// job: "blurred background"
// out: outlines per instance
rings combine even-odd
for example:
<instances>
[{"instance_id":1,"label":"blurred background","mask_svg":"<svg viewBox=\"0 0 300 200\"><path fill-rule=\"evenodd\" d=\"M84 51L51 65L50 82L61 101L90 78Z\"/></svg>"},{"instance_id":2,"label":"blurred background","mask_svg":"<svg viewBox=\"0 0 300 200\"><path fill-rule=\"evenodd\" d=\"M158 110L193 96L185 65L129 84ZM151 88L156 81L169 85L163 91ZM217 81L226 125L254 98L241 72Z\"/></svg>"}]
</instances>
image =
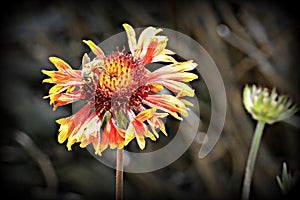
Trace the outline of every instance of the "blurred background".
<instances>
[{"instance_id":1,"label":"blurred background","mask_svg":"<svg viewBox=\"0 0 300 200\"><path fill-rule=\"evenodd\" d=\"M114 199L115 171L99 162L86 150L75 145L71 152L57 142L58 128L55 119L71 115L71 106L65 106L53 112L48 100L42 98L48 91L50 84L42 84L43 76L40 69L55 69L48 60L48 56L58 56L76 68L80 67L82 54L89 51L81 39L91 39L98 43L123 30L122 25L125 21L135 27L155 26L172 29L186 34L201 44L215 61L224 81L228 101L226 121L221 137L211 153L203 159L197 158L201 144L195 141L187 151L177 161L162 169L147 174L124 173L124 199L240 199L244 170L250 144L256 123L243 108L241 96L244 85L254 83L270 87L275 86L280 93L287 94L300 106L299 85L299 25L296 7L285 2L279 3L268 1L259 2L245 1L129 1L50 1L10 2L1 8L1 108L1 139L0 144L1 180L1 194L10 198L19 197L26 199ZM289 169L295 177L300 175L299 149L300 141L299 111L295 116L285 121L266 126L255 168L250 197L254 199L281 199L297 192L297 186L286 196L281 193L275 177L281 174L282 163L286 162ZM193 83L200 104L202 125L198 128L205 132L210 121L210 101L205 82L201 81ZM170 119L169 126L178 121ZM162 145L169 141L162 138Z\"/></svg>"}]
</instances>

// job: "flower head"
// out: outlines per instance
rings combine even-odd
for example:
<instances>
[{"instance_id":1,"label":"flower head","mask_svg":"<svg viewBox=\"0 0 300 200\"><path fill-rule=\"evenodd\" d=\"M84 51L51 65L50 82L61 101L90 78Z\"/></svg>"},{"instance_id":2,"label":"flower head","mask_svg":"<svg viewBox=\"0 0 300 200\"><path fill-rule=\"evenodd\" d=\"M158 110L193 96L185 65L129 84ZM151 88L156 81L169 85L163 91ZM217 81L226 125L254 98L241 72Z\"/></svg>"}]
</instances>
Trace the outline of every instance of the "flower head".
<instances>
[{"instance_id":1,"label":"flower head","mask_svg":"<svg viewBox=\"0 0 300 200\"><path fill-rule=\"evenodd\" d=\"M92 143L96 153L100 155L107 147L114 148L122 148L135 138L141 150L145 148L145 137L155 141L158 137L157 128L167 135L162 119L169 114L180 120L188 114L187 110L191 103L181 97L187 96L194 97L194 90L184 83L196 79L197 75L186 71L192 70L198 65L192 61L178 62L171 56L175 53L166 48L168 38L157 34L163 30L152 27L145 28L137 41L134 29L128 24L123 24L127 35L130 52L126 52L117 50L109 55L105 55L101 48L90 40L84 40L96 57L92 59L86 54L82 55L82 70L74 70L65 62L61 58L51 57L49 59L57 69L57 71L42 70L42 72L50 77L42 81L54 84L45 98L49 98L54 110L58 107L81 100L87 102L78 112L71 116L56 120L60 126L58 140L61 144L67 140L67 146L70 151L73 143L79 143L82 148ZM166 65L151 72L147 69L146 65L155 62L167 63ZM168 89L177 96L161 93L162 89Z\"/></svg>"},{"instance_id":2,"label":"flower head","mask_svg":"<svg viewBox=\"0 0 300 200\"><path fill-rule=\"evenodd\" d=\"M291 116L296 113L298 109L296 105L292 105L293 103L291 99L284 95L278 95L275 88L273 88L271 94L268 88L257 87L254 85L251 87L246 85L244 89L243 96L244 105L246 109L252 116L256 120L265 122L269 124L283 120Z\"/></svg>"}]
</instances>

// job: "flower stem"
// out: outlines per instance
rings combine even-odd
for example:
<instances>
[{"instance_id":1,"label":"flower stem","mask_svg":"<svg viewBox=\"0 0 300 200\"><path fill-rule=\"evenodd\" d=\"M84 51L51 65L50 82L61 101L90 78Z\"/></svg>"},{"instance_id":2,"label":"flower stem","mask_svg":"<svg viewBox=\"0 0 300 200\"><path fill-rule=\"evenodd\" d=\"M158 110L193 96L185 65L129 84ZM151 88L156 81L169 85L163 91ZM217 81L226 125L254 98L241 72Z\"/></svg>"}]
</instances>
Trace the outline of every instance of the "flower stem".
<instances>
[{"instance_id":1,"label":"flower stem","mask_svg":"<svg viewBox=\"0 0 300 200\"><path fill-rule=\"evenodd\" d=\"M262 121L258 121L255 131L252 141L251 148L248 157L245 174L243 185L242 198L246 200L247 199L249 199L250 186L251 184L254 168L258 151L259 148L262 135L265 124L266 123Z\"/></svg>"},{"instance_id":2,"label":"flower stem","mask_svg":"<svg viewBox=\"0 0 300 200\"><path fill-rule=\"evenodd\" d=\"M123 198L123 149L118 149L117 151L117 155L116 172L116 200L122 200Z\"/></svg>"}]
</instances>

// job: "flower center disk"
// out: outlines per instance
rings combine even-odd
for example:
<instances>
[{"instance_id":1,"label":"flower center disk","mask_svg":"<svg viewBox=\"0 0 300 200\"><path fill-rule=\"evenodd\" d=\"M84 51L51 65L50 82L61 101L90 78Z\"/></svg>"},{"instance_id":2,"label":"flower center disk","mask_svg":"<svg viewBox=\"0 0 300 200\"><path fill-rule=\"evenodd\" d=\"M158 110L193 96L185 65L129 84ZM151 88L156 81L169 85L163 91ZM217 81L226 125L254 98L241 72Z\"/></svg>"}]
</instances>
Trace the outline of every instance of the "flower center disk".
<instances>
[{"instance_id":1,"label":"flower center disk","mask_svg":"<svg viewBox=\"0 0 300 200\"><path fill-rule=\"evenodd\" d=\"M112 111L111 109L117 110L122 109L131 109L138 106L141 102L143 98L147 96L151 91L149 86L145 85L147 84L146 77L147 71L138 59L134 57L129 53L117 52L103 59L103 61L96 66L94 72L95 76L95 80L90 84L93 84L94 92L93 94L95 99L94 98L95 107L96 111L99 116L108 111ZM87 89L84 91L88 91Z\"/></svg>"}]
</instances>

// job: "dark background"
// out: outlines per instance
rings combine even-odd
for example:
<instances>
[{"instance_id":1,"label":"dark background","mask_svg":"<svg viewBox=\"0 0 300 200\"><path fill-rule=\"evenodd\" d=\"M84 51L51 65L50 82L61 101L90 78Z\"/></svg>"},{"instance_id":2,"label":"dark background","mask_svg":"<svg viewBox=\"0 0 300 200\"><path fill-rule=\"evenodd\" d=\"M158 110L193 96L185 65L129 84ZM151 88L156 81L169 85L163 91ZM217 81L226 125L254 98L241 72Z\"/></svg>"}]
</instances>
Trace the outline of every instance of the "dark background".
<instances>
[{"instance_id":1,"label":"dark background","mask_svg":"<svg viewBox=\"0 0 300 200\"><path fill-rule=\"evenodd\" d=\"M195 141L183 156L169 166L155 172L140 174L124 173L124 199L240 199L245 164L252 136L256 123L244 109L241 100L242 89L246 83L255 83L270 87L276 86L279 92L290 95L299 106L299 27L297 6L286 1L278 3L270 1L120 1L40 1L19 2L13 1L1 6L1 77L0 81L1 105L1 139L0 144L1 180L1 195L6 196L10 199L14 197L21 197L25 199L114 199L115 172L96 160L91 154L75 145L71 152L67 151L65 145L57 144L58 127L54 120L68 115L72 112L69 105L54 111L42 97L48 93L49 85L41 83L44 77L40 69L54 69L48 60L48 56L59 56L76 68L80 66L82 54L90 50L82 43L82 39L91 39L98 43L123 30L122 25L125 21L135 27L157 26L179 31L193 38L205 48L216 63L222 75L226 89L228 104L226 121L222 135L212 152L205 159L198 159L197 154L201 145ZM276 182L276 175L280 175L283 162L287 162L288 168L294 176L299 176L299 150L300 140L298 112L291 120L277 123L271 126L266 126L255 169L251 191L251 199L276 199L291 198L282 194ZM193 83L199 102L203 124L201 129L205 131L210 121L210 103L205 83L201 81ZM222 24L227 26L231 32L228 36L223 34ZM264 65L271 65L271 70L264 70ZM170 120L170 125L178 122ZM296 186L293 193L298 194Z\"/></svg>"}]
</instances>

